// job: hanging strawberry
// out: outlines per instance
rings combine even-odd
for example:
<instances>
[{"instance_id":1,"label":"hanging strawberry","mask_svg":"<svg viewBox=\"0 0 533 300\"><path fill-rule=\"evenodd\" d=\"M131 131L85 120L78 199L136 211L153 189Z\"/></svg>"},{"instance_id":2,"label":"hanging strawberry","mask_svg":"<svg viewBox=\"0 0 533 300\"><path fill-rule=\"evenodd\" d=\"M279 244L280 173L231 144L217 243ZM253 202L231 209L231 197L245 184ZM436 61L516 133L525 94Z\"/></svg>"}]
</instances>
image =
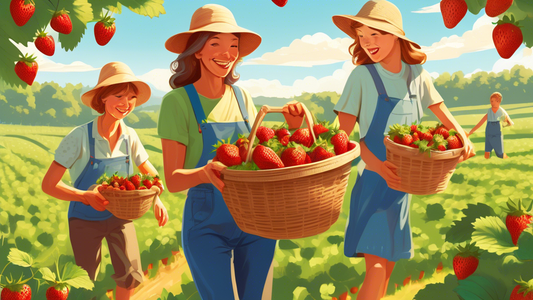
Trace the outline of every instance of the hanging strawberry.
<instances>
[{"instance_id":1,"label":"hanging strawberry","mask_svg":"<svg viewBox=\"0 0 533 300\"><path fill-rule=\"evenodd\" d=\"M21 56L21 60L19 60L15 66L15 71L19 78L23 81L27 83L28 85L32 85L37 73L38 69L38 65L35 61L36 56L25 54L27 55Z\"/></svg>"},{"instance_id":2,"label":"hanging strawberry","mask_svg":"<svg viewBox=\"0 0 533 300\"><path fill-rule=\"evenodd\" d=\"M504 16L503 19L498 21L496 26L493 30L493 41L495 46L498 53L502 58L506 59L510 58L523 42L523 37L521 29L517 25L519 24L514 22L514 15L510 19L508 16Z\"/></svg>"},{"instance_id":3,"label":"hanging strawberry","mask_svg":"<svg viewBox=\"0 0 533 300\"><path fill-rule=\"evenodd\" d=\"M503 13L508 10L513 3L513 0L487 0L487 2L485 8L485 12L488 16L493 17L495 17Z\"/></svg>"},{"instance_id":4,"label":"hanging strawberry","mask_svg":"<svg viewBox=\"0 0 533 300\"><path fill-rule=\"evenodd\" d=\"M40 30L37 32L37 36L34 43L37 49L44 54L52 57L55 52L55 42L52 36L47 34L46 32Z\"/></svg>"},{"instance_id":5,"label":"hanging strawberry","mask_svg":"<svg viewBox=\"0 0 533 300\"><path fill-rule=\"evenodd\" d=\"M52 28L56 31L60 33L66 34L70 34L72 30L72 23L70 18L68 14L69 12L63 9L62 10L55 12L51 20L50 24Z\"/></svg>"},{"instance_id":6,"label":"hanging strawberry","mask_svg":"<svg viewBox=\"0 0 533 300\"><path fill-rule=\"evenodd\" d=\"M33 0L11 0L10 7L10 12L13 19L15 23L19 26L25 25L35 12L35 6Z\"/></svg>"},{"instance_id":7,"label":"hanging strawberry","mask_svg":"<svg viewBox=\"0 0 533 300\"><path fill-rule=\"evenodd\" d=\"M98 45L103 46L107 44L111 39L115 33L116 29L116 27L114 21L115 19L110 17L106 14L104 18L97 22L94 28L94 33L96 41Z\"/></svg>"},{"instance_id":8,"label":"hanging strawberry","mask_svg":"<svg viewBox=\"0 0 533 300\"><path fill-rule=\"evenodd\" d=\"M442 0L440 3L441 12L445 26L450 29L455 27L464 17L467 13L468 7L465 0Z\"/></svg>"},{"instance_id":9,"label":"hanging strawberry","mask_svg":"<svg viewBox=\"0 0 533 300\"><path fill-rule=\"evenodd\" d=\"M280 7L282 7L286 5L288 1L289 0L272 0L273 3Z\"/></svg>"}]
</instances>

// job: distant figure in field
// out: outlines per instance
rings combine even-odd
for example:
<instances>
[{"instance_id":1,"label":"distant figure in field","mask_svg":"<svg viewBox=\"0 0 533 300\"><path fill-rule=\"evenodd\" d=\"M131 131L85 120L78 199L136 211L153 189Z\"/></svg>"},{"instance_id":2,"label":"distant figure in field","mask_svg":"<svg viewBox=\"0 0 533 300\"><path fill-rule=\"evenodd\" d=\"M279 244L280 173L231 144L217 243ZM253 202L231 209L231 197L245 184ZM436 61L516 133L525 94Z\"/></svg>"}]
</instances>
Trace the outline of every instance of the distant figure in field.
<instances>
[{"instance_id":1,"label":"distant figure in field","mask_svg":"<svg viewBox=\"0 0 533 300\"><path fill-rule=\"evenodd\" d=\"M467 135L471 135L487 120L486 132L485 133L486 137L485 142L485 158L489 159L493 149L498 157L505 159L509 157L504 153L503 142L503 134L502 136L500 121L503 121L504 127L514 125L514 124L508 114L500 105L503 98L500 92L494 92L490 97L491 107L488 112L480 121Z\"/></svg>"}]
</instances>

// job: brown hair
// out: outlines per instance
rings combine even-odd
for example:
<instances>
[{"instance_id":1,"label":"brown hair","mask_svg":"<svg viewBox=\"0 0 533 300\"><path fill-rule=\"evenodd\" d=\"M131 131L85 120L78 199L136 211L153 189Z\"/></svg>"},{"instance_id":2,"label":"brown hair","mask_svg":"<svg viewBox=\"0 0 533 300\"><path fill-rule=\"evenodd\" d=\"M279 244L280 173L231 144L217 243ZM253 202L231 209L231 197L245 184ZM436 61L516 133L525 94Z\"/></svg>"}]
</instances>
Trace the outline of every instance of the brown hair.
<instances>
[{"instance_id":1,"label":"brown hair","mask_svg":"<svg viewBox=\"0 0 533 300\"><path fill-rule=\"evenodd\" d=\"M131 89L138 96L139 90L135 84L131 82L123 82L125 83L120 83L102 87L97 92L93 98L91 102L91 107L99 113L102 114L105 112L105 103L101 100L111 95L116 95L122 93L128 93Z\"/></svg>"},{"instance_id":2,"label":"brown hair","mask_svg":"<svg viewBox=\"0 0 533 300\"><path fill-rule=\"evenodd\" d=\"M405 63L410 64L421 64L426 63L427 55L414 47L413 44L406 40L399 38L400 45L401 51L401 58ZM349 47L349 51L352 56L352 61L354 65L370 64L374 63L361 46L360 46L358 34L356 33L356 29L365 26L361 23L357 22L353 22L351 27L355 35L354 43ZM382 34L392 34L375 28L371 28Z\"/></svg>"},{"instance_id":3,"label":"brown hair","mask_svg":"<svg viewBox=\"0 0 533 300\"><path fill-rule=\"evenodd\" d=\"M209 39L215 35L220 34L217 32L196 32L189 37L186 47L186 50L178 56L176 60L172 62L170 68L173 74L170 78L169 82L171 87L174 89L188 85L193 83L200 79L201 75L201 64L194 54L201 50ZM242 57L239 57L233 66L230 72L224 80L225 84L233 84L239 80L240 75L235 72L235 69L238 63L242 61ZM240 34L236 33L232 33L239 38L240 38Z\"/></svg>"},{"instance_id":4,"label":"brown hair","mask_svg":"<svg viewBox=\"0 0 533 300\"><path fill-rule=\"evenodd\" d=\"M499 99L499 102L501 102L503 98L502 94L498 92L493 92L495 93L492 93L489 99L493 99L491 98L495 97Z\"/></svg>"}]
</instances>

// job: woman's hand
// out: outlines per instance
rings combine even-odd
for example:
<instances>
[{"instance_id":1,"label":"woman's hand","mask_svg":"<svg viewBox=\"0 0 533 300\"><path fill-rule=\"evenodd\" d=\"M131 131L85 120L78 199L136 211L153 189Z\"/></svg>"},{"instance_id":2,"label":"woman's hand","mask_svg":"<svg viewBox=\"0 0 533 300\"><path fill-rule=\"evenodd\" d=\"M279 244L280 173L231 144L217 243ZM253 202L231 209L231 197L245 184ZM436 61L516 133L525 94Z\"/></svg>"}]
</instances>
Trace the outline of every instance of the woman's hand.
<instances>
[{"instance_id":1,"label":"woman's hand","mask_svg":"<svg viewBox=\"0 0 533 300\"><path fill-rule=\"evenodd\" d=\"M158 222L159 227L165 226L168 221L168 214L167 210L164 205L161 201L158 195L156 198L153 209L154 209L154 213L155 217Z\"/></svg>"},{"instance_id":2,"label":"woman's hand","mask_svg":"<svg viewBox=\"0 0 533 300\"><path fill-rule=\"evenodd\" d=\"M218 161L214 161L216 162L211 162L202 167L205 176L204 183L211 183L221 192L223 191L224 185L223 181L220 178L220 172L227 168L228 167Z\"/></svg>"},{"instance_id":3,"label":"woman's hand","mask_svg":"<svg viewBox=\"0 0 533 300\"><path fill-rule=\"evenodd\" d=\"M105 206L109 203L96 189L92 189L83 193L83 199L82 203L89 205L98 211L102 211L107 210Z\"/></svg>"},{"instance_id":4,"label":"woman's hand","mask_svg":"<svg viewBox=\"0 0 533 300\"><path fill-rule=\"evenodd\" d=\"M283 114L288 125L289 129L291 129L300 128L303 122L303 119L305 115L305 112L301 103L296 101L291 101L283 106Z\"/></svg>"},{"instance_id":5,"label":"woman's hand","mask_svg":"<svg viewBox=\"0 0 533 300\"><path fill-rule=\"evenodd\" d=\"M474 146L473 145L469 138L468 139L469 134L465 132L466 136L467 137L463 137L464 152L463 156L459 159L459 163L460 162L464 161L476 155L475 152Z\"/></svg>"},{"instance_id":6,"label":"woman's hand","mask_svg":"<svg viewBox=\"0 0 533 300\"><path fill-rule=\"evenodd\" d=\"M389 188L397 190L400 188L401 184L401 178L396 174L397 168L394 164L388 161L385 161L381 163L379 175L383 178L385 179Z\"/></svg>"}]
</instances>

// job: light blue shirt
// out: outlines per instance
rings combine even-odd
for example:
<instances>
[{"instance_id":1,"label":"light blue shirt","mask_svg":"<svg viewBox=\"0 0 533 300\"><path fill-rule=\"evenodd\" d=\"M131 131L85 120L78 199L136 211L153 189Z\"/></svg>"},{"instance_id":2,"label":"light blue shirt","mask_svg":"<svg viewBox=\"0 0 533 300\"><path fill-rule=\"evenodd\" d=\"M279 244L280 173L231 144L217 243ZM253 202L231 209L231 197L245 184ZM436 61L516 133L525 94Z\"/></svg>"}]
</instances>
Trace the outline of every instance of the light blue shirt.
<instances>
[{"instance_id":1,"label":"light blue shirt","mask_svg":"<svg viewBox=\"0 0 533 300\"><path fill-rule=\"evenodd\" d=\"M487 115L487 121L490 122L499 122L503 116L505 121L505 117L506 119L508 115L506 111L500 106L496 113L493 112L492 108L489 108Z\"/></svg>"}]
</instances>

